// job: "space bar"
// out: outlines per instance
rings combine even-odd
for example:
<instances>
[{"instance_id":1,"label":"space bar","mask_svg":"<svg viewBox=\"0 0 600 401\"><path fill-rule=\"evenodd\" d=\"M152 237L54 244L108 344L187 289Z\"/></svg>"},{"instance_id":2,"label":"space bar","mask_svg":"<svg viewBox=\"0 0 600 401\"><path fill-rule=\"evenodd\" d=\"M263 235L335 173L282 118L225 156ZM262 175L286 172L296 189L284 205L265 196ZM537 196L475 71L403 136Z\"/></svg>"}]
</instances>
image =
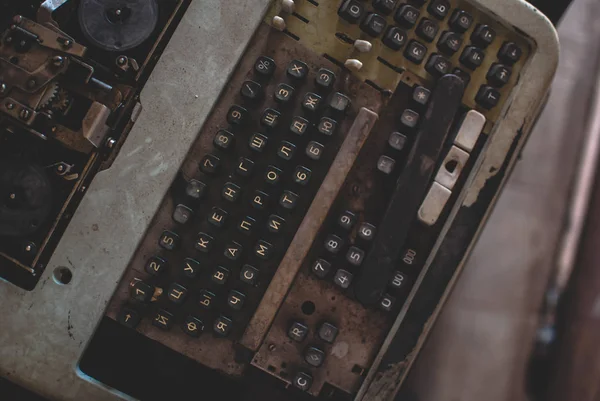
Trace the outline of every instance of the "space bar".
<instances>
[{"instance_id":1,"label":"space bar","mask_svg":"<svg viewBox=\"0 0 600 401\"><path fill-rule=\"evenodd\" d=\"M252 351L256 351L261 344L272 322L305 258L308 253L319 230L348 175L360 151L378 118L377 114L367 108L361 108L326 176L298 230L295 235L266 292L239 343Z\"/></svg>"}]
</instances>

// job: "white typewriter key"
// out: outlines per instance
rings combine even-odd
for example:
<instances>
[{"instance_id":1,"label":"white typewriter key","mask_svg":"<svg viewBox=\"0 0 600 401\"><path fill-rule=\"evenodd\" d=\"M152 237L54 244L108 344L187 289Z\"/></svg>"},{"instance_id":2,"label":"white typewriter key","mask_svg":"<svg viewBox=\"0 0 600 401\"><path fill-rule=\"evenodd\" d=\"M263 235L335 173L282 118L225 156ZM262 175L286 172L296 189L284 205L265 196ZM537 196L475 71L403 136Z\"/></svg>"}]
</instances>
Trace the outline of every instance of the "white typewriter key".
<instances>
[{"instance_id":1,"label":"white typewriter key","mask_svg":"<svg viewBox=\"0 0 600 401\"><path fill-rule=\"evenodd\" d=\"M295 4L293 0L282 0L281 5L282 10L287 13L293 13L295 10Z\"/></svg>"},{"instance_id":2,"label":"white typewriter key","mask_svg":"<svg viewBox=\"0 0 600 401\"><path fill-rule=\"evenodd\" d=\"M368 41L359 39L354 42L354 46L356 50L363 53L367 53L371 51L372 47L372 43Z\"/></svg>"},{"instance_id":3,"label":"white typewriter key","mask_svg":"<svg viewBox=\"0 0 600 401\"><path fill-rule=\"evenodd\" d=\"M285 20L282 17L278 16L274 16L272 22L272 26L276 29L280 31L284 31L286 28L286 24Z\"/></svg>"},{"instance_id":4,"label":"white typewriter key","mask_svg":"<svg viewBox=\"0 0 600 401\"><path fill-rule=\"evenodd\" d=\"M355 71L359 71L363 66L363 64L360 60L354 59L347 59L344 64L347 68Z\"/></svg>"}]
</instances>

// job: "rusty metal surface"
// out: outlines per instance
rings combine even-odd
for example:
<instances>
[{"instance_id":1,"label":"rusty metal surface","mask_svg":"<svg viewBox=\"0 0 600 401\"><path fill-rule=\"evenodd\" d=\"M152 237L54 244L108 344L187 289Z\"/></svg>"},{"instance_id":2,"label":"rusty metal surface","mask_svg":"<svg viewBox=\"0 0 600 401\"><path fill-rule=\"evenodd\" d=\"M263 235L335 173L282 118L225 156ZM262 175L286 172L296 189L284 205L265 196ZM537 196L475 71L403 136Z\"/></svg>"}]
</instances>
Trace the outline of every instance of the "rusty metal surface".
<instances>
[{"instance_id":1,"label":"rusty metal surface","mask_svg":"<svg viewBox=\"0 0 600 401\"><path fill-rule=\"evenodd\" d=\"M315 238L330 210L358 155L369 136L378 117L376 113L366 108L362 108L353 123L333 163L327 176L323 182L293 240L284 257L259 306L243 336L240 343L251 350L256 351L262 342L277 312L289 290L312 245ZM299 282L294 285L303 287Z\"/></svg>"}]
</instances>

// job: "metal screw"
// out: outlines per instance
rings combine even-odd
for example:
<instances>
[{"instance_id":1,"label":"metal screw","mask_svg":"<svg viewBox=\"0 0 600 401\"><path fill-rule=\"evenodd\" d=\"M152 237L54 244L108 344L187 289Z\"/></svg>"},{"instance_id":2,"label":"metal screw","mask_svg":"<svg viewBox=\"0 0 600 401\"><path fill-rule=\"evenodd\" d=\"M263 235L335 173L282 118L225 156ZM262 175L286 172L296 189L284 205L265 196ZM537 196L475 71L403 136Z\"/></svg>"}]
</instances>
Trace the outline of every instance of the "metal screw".
<instances>
[{"instance_id":1,"label":"metal screw","mask_svg":"<svg viewBox=\"0 0 600 401\"><path fill-rule=\"evenodd\" d=\"M26 251L29 252L33 249L32 248L31 245L27 245L25 248Z\"/></svg>"},{"instance_id":2,"label":"metal screw","mask_svg":"<svg viewBox=\"0 0 600 401\"><path fill-rule=\"evenodd\" d=\"M122 14L122 10L121 9L117 9L115 12L116 15L119 16Z\"/></svg>"},{"instance_id":3,"label":"metal screw","mask_svg":"<svg viewBox=\"0 0 600 401\"><path fill-rule=\"evenodd\" d=\"M118 56L117 63L118 65L122 66L126 64L127 60L125 56L120 56L119 58Z\"/></svg>"},{"instance_id":4,"label":"metal screw","mask_svg":"<svg viewBox=\"0 0 600 401\"><path fill-rule=\"evenodd\" d=\"M61 172L64 171L65 168L64 165L60 164L62 165L58 165L57 167L57 171Z\"/></svg>"},{"instance_id":5,"label":"metal screw","mask_svg":"<svg viewBox=\"0 0 600 401\"><path fill-rule=\"evenodd\" d=\"M30 88L34 88L36 85L36 80L32 78L33 79L31 79L27 82L27 86Z\"/></svg>"},{"instance_id":6,"label":"metal screw","mask_svg":"<svg viewBox=\"0 0 600 401\"><path fill-rule=\"evenodd\" d=\"M6 84L4 83L0 83L0 94L2 94L6 92L7 88Z\"/></svg>"},{"instance_id":7,"label":"metal screw","mask_svg":"<svg viewBox=\"0 0 600 401\"><path fill-rule=\"evenodd\" d=\"M85 192L87 188L86 186L82 186L79 191L81 192Z\"/></svg>"},{"instance_id":8,"label":"metal screw","mask_svg":"<svg viewBox=\"0 0 600 401\"><path fill-rule=\"evenodd\" d=\"M58 130L58 127L56 126L52 126L51 128L51 132L54 133Z\"/></svg>"},{"instance_id":9,"label":"metal screw","mask_svg":"<svg viewBox=\"0 0 600 401\"><path fill-rule=\"evenodd\" d=\"M13 103L9 102L7 103L6 104L6 108L9 110L13 110L15 106Z\"/></svg>"},{"instance_id":10,"label":"metal screw","mask_svg":"<svg viewBox=\"0 0 600 401\"><path fill-rule=\"evenodd\" d=\"M23 120L28 120L31 114L31 112L27 109L22 109L19 116Z\"/></svg>"},{"instance_id":11,"label":"metal screw","mask_svg":"<svg viewBox=\"0 0 600 401\"><path fill-rule=\"evenodd\" d=\"M268 347L269 351L273 352L277 349L276 348L275 344L270 344Z\"/></svg>"},{"instance_id":12,"label":"metal screw","mask_svg":"<svg viewBox=\"0 0 600 401\"><path fill-rule=\"evenodd\" d=\"M11 200L15 200L16 199L16 195L15 193L11 193L9 196L9 197Z\"/></svg>"},{"instance_id":13,"label":"metal screw","mask_svg":"<svg viewBox=\"0 0 600 401\"><path fill-rule=\"evenodd\" d=\"M53 60L53 64L55 67L59 67L59 68L63 66L65 61L64 57L60 56L56 56L51 60Z\"/></svg>"},{"instance_id":14,"label":"metal screw","mask_svg":"<svg viewBox=\"0 0 600 401\"><path fill-rule=\"evenodd\" d=\"M106 146L110 149L114 148L114 147L116 144L116 140L113 138L108 138L107 143L106 141Z\"/></svg>"},{"instance_id":15,"label":"metal screw","mask_svg":"<svg viewBox=\"0 0 600 401\"><path fill-rule=\"evenodd\" d=\"M18 15L13 18L13 22L16 24L20 24L22 21L23 17L19 15Z\"/></svg>"}]
</instances>

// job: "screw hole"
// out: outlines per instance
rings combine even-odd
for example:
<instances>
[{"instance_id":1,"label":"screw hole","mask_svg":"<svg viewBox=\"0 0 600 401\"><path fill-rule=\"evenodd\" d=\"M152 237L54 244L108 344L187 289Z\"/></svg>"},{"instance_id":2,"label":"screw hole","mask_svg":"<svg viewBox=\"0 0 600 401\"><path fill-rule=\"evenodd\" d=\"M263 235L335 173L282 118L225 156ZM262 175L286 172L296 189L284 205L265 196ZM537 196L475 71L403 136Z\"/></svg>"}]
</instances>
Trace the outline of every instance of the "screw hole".
<instances>
[{"instance_id":1,"label":"screw hole","mask_svg":"<svg viewBox=\"0 0 600 401\"><path fill-rule=\"evenodd\" d=\"M302 304L301 308L302 312L307 315L312 315L315 311L316 308L314 303L311 301L306 301Z\"/></svg>"},{"instance_id":2,"label":"screw hole","mask_svg":"<svg viewBox=\"0 0 600 401\"><path fill-rule=\"evenodd\" d=\"M455 160L449 160L445 165L445 169L451 174L453 174L458 166L458 162Z\"/></svg>"},{"instance_id":3,"label":"screw hole","mask_svg":"<svg viewBox=\"0 0 600 401\"><path fill-rule=\"evenodd\" d=\"M58 267L54 270L53 275L54 281L58 284L62 285L66 285L70 283L72 279L72 272L66 267L60 266L62 267Z\"/></svg>"}]
</instances>

